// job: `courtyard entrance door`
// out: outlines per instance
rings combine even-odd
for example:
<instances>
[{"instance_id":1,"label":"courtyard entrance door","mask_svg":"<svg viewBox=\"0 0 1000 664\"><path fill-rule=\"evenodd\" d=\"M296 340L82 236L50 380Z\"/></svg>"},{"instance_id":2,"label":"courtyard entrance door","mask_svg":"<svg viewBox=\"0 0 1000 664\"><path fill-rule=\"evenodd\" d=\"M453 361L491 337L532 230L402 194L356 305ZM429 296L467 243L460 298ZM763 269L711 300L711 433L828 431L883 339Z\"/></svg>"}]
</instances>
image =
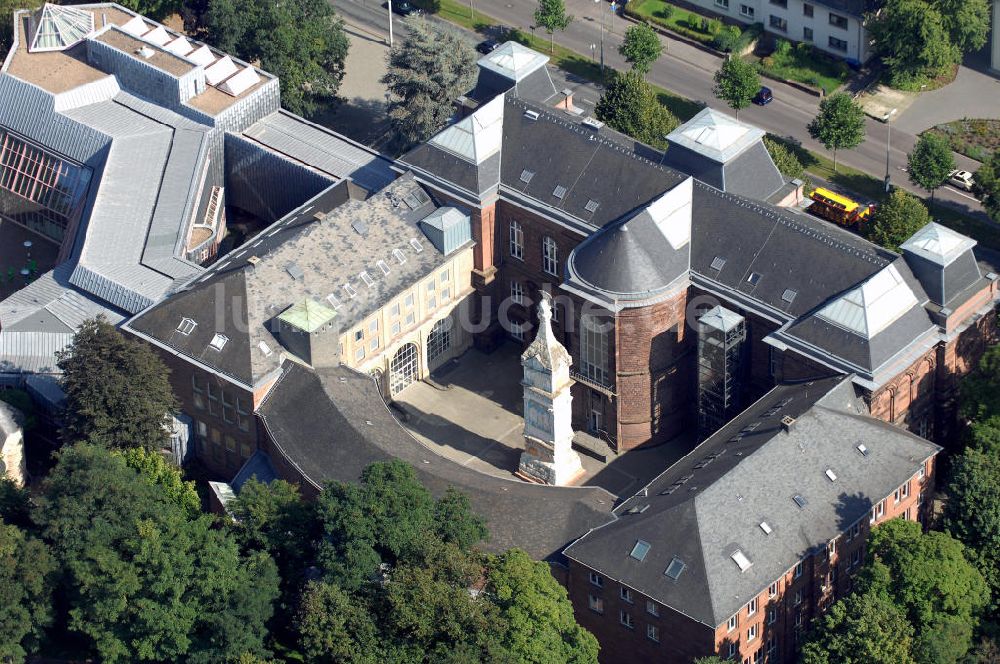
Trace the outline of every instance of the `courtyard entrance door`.
<instances>
[{"instance_id":1,"label":"courtyard entrance door","mask_svg":"<svg viewBox=\"0 0 1000 664\"><path fill-rule=\"evenodd\" d=\"M390 384L391 396L394 397L418 378L418 347L412 343L407 343L398 350L393 357L390 364Z\"/></svg>"}]
</instances>

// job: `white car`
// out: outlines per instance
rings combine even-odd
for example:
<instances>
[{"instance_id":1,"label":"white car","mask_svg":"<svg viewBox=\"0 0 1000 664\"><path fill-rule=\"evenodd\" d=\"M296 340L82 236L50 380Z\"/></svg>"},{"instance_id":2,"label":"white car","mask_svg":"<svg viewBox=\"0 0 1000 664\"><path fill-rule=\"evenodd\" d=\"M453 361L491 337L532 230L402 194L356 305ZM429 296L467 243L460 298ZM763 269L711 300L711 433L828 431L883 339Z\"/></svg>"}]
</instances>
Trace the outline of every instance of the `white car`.
<instances>
[{"instance_id":1,"label":"white car","mask_svg":"<svg viewBox=\"0 0 1000 664\"><path fill-rule=\"evenodd\" d=\"M957 188L967 191L972 191L974 182L973 175L971 172L963 170L954 170L949 174L948 183Z\"/></svg>"}]
</instances>

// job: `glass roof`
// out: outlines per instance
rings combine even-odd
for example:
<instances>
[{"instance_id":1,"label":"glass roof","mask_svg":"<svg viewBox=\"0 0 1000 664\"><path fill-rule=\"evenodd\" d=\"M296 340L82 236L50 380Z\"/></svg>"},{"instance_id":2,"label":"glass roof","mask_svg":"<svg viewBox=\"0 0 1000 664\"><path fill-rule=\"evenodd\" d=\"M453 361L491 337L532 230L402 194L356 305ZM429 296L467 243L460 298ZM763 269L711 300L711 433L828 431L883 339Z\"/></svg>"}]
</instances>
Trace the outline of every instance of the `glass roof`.
<instances>
[{"instance_id":1,"label":"glass roof","mask_svg":"<svg viewBox=\"0 0 1000 664\"><path fill-rule=\"evenodd\" d=\"M29 51L45 51L64 50L80 42L89 34L94 31L94 15L88 11L69 6L60 6L46 3L32 18L31 24L33 32Z\"/></svg>"}]
</instances>

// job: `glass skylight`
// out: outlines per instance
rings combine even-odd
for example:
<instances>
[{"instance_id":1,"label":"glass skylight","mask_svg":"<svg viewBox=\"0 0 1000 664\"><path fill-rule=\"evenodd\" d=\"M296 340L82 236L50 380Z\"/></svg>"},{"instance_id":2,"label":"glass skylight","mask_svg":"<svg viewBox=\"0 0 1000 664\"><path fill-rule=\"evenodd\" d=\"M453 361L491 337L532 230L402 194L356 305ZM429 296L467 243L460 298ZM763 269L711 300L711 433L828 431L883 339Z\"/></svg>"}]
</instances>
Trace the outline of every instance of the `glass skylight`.
<instances>
[{"instance_id":1,"label":"glass skylight","mask_svg":"<svg viewBox=\"0 0 1000 664\"><path fill-rule=\"evenodd\" d=\"M69 6L60 6L47 3L32 17L31 25L33 32L29 51L53 51L66 49L80 42L95 29L94 16L92 12Z\"/></svg>"},{"instance_id":2,"label":"glass skylight","mask_svg":"<svg viewBox=\"0 0 1000 664\"><path fill-rule=\"evenodd\" d=\"M674 557L663 574L676 581L686 567L683 561L676 557Z\"/></svg>"},{"instance_id":3,"label":"glass skylight","mask_svg":"<svg viewBox=\"0 0 1000 664\"><path fill-rule=\"evenodd\" d=\"M651 547L649 543L643 540L638 540L635 544L630 554L631 557L639 561L643 561Z\"/></svg>"},{"instance_id":4,"label":"glass skylight","mask_svg":"<svg viewBox=\"0 0 1000 664\"><path fill-rule=\"evenodd\" d=\"M747 556L741 550L737 549L731 556L732 559L737 565L742 573L743 572L750 568L753 564Z\"/></svg>"}]
</instances>

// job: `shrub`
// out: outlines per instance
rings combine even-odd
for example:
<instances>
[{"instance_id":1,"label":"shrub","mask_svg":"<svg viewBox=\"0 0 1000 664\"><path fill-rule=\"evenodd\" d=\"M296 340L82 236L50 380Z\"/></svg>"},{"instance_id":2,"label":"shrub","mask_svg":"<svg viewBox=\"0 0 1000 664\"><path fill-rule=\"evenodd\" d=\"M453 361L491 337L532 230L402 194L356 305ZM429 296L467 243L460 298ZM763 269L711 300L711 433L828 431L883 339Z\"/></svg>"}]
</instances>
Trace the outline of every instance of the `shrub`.
<instances>
[{"instance_id":1,"label":"shrub","mask_svg":"<svg viewBox=\"0 0 1000 664\"><path fill-rule=\"evenodd\" d=\"M728 25L720 30L713 41L713 46L719 50L729 52L735 50L741 39L743 33L736 25Z\"/></svg>"},{"instance_id":2,"label":"shrub","mask_svg":"<svg viewBox=\"0 0 1000 664\"><path fill-rule=\"evenodd\" d=\"M770 155L776 166L781 174L788 178L802 178L804 175L804 167L796 155L783 143L768 136L763 139L765 147Z\"/></svg>"},{"instance_id":3,"label":"shrub","mask_svg":"<svg viewBox=\"0 0 1000 664\"><path fill-rule=\"evenodd\" d=\"M774 54L781 56L787 56L791 51L792 47L791 43L787 40L783 39L776 39L775 45Z\"/></svg>"},{"instance_id":4,"label":"shrub","mask_svg":"<svg viewBox=\"0 0 1000 664\"><path fill-rule=\"evenodd\" d=\"M719 34L722 28L721 20L713 19L709 19L707 26L707 30L708 34L715 36Z\"/></svg>"},{"instance_id":5,"label":"shrub","mask_svg":"<svg viewBox=\"0 0 1000 664\"><path fill-rule=\"evenodd\" d=\"M671 5L664 5L656 14L665 19L670 19L674 12L674 7Z\"/></svg>"},{"instance_id":6,"label":"shrub","mask_svg":"<svg viewBox=\"0 0 1000 664\"><path fill-rule=\"evenodd\" d=\"M762 58L760 62L761 67L766 70L772 69L775 65L775 61L773 56L767 56Z\"/></svg>"}]
</instances>

